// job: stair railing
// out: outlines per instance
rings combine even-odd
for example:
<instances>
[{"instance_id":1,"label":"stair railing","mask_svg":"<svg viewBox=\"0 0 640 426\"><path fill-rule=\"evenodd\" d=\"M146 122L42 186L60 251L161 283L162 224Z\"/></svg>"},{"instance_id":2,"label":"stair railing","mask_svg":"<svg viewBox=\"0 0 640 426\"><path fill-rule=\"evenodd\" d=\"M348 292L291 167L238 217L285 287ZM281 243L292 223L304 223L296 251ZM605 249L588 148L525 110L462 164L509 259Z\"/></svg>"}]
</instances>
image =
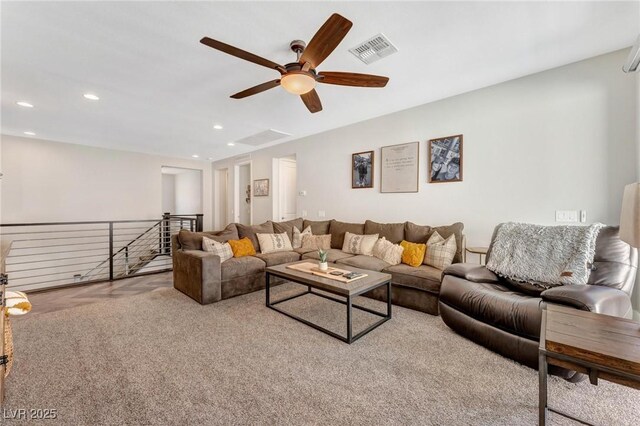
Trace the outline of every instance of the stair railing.
<instances>
[{"instance_id":1,"label":"stair railing","mask_svg":"<svg viewBox=\"0 0 640 426\"><path fill-rule=\"evenodd\" d=\"M183 229L202 231L202 214L172 215L166 212L161 219L135 220L31 223L0 224L0 239L12 242L12 249L6 260L7 273L11 276L12 288L24 291L37 290L89 282L114 280L136 275L168 271L172 269L171 254L171 236Z\"/></svg>"}]
</instances>

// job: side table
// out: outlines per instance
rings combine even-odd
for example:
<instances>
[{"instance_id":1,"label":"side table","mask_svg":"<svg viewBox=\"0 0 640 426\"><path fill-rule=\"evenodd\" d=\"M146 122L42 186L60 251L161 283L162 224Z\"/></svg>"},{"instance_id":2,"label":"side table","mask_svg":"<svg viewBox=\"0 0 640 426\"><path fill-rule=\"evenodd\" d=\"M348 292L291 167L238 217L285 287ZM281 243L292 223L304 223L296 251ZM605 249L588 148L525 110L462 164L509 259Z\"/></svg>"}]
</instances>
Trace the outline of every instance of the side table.
<instances>
[{"instance_id":1,"label":"side table","mask_svg":"<svg viewBox=\"0 0 640 426\"><path fill-rule=\"evenodd\" d=\"M488 247L467 247L466 250L469 253L475 254L479 255L479 262L482 266L483 262L483 256L485 256L485 262L486 260L486 255L488 251Z\"/></svg>"},{"instance_id":2,"label":"side table","mask_svg":"<svg viewBox=\"0 0 640 426\"><path fill-rule=\"evenodd\" d=\"M588 375L591 384L597 385L599 379L605 380L640 390L640 323L631 320L555 305L548 305L543 311L539 350L539 425L546 425L549 411L585 424L591 424L583 420L548 406L547 389L547 368L549 364L570 369ZM640 417L636 423L640 423Z\"/></svg>"}]
</instances>

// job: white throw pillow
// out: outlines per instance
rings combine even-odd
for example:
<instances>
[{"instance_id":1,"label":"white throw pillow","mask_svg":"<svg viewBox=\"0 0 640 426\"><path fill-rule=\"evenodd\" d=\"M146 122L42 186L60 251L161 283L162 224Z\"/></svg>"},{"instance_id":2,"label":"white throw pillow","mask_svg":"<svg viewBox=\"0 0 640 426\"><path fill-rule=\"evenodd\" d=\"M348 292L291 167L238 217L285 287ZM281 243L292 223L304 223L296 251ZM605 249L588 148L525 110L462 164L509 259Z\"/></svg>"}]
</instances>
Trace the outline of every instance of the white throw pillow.
<instances>
[{"instance_id":1,"label":"white throw pillow","mask_svg":"<svg viewBox=\"0 0 640 426\"><path fill-rule=\"evenodd\" d=\"M261 253L266 254L275 252L288 251L292 251L293 249L292 245L287 233L284 232L279 234L265 234L257 233L256 235L258 239Z\"/></svg>"},{"instance_id":2,"label":"white throw pillow","mask_svg":"<svg viewBox=\"0 0 640 426\"><path fill-rule=\"evenodd\" d=\"M427 245L424 263L438 269L443 270L451 265L456 253L457 247L454 234L450 235L446 240L436 231L432 235L427 242Z\"/></svg>"},{"instance_id":3,"label":"white throw pillow","mask_svg":"<svg viewBox=\"0 0 640 426\"><path fill-rule=\"evenodd\" d=\"M343 252L353 254L360 254L370 256L372 256L373 247L378 239L378 234L364 235L353 234L349 232L346 232L342 249Z\"/></svg>"},{"instance_id":4,"label":"white throw pillow","mask_svg":"<svg viewBox=\"0 0 640 426\"><path fill-rule=\"evenodd\" d=\"M373 256L388 263L392 265L397 265L401 263L402 259L402 255L404 248L398 244L394 244L386 239L384 236L376 241L372 252Z\"/></svg>"},{"instance_id":5,"label":"white throw pillow","mask_svg":"<svg viewBox=\"0 0 640 426\"><path fill-rule=\"evenodd\" d=\"M312 231L310 226L308 226L302 233L295 225L293 228L293 238L292 245L293 249L301 248L302 246L302 241L304 236L307 235L312 235Z\"/></svg>"},{"instance_id":6,"label":"white throw pillow","mask_svg":"<svg viewBox=\"0 0 640 426\"><path fill-rule=\"evenodd\" d=\"M203 237L202 242L202 249L207 252L210 252L220 257L221 263L233 257L233 252L229 243L228 242L222 243L206 237Z\"/></svg>"}]
</instances>

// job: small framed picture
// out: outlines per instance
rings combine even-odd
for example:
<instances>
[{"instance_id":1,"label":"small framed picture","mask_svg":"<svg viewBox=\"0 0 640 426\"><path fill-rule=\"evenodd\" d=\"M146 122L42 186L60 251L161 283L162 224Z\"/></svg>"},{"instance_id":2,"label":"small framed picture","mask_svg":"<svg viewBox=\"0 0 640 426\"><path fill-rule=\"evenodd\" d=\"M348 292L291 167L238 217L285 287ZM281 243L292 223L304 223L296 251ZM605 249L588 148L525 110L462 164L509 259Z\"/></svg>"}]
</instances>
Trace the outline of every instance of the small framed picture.
<instances>
[{"instance_id":1,"label":"small framed picture","mask_svg":"<svg viewBox=\"0 0 640 426\"><path fill-rule=\"evenodd\" d=\"M269 179L257 179L259 180L254 180L254 192L253 196L256 197L265 196L269 196Z\"/></svg>"},{"instance_id":2,"label":"small framed picture","mask_svg":"<svg viewBox=\"0 0 640 426\"><path fill-rule=\"evenodd\" d=\"M352 154L352 189L373 188L374 153L374 150Z\"/></svg>"},{"instance_id":3,"label":"small framed picture","mask_svg":"<svg viewBox=\"0 0 640 426\"><path fill-rule=\"evenodd\" d=\"M428 146L429 150L428 157L429 164L428 177L428 183L459 182L463 180L463 134L428 140Z\"/></svg>"}]
</instances>

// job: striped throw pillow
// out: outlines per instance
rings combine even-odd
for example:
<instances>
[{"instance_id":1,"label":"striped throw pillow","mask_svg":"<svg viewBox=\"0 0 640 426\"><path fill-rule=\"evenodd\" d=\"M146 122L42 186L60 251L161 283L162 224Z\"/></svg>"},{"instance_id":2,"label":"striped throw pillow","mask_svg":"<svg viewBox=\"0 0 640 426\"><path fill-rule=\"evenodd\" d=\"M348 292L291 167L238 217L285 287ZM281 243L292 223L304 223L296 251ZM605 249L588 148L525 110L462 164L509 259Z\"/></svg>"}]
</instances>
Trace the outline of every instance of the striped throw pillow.
<instances>
[{"instance_id":1,"label":"striped throw pillow","mask_svg":"<svg viewBox=\"0 0 640 426\"><path fill-rule=\"evenodd\" d=\"M221 243L212 239L203 236L202 243L202 249L206 252L210 252L220 257L221 263L233 257L233 252L231 247L229 243Z\"/></svg>"}]
</instances>

